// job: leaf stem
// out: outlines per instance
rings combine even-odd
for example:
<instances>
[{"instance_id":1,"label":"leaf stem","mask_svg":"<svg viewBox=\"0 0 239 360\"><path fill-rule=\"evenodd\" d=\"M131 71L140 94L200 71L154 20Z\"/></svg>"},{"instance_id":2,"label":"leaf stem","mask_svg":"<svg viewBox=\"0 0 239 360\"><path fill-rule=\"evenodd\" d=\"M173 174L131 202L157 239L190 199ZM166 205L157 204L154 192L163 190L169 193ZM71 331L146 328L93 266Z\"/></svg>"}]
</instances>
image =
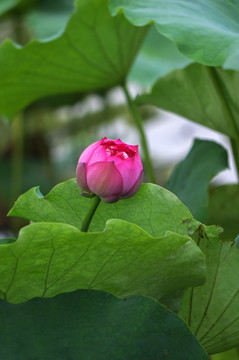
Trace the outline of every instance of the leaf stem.
<instances>
[{"instance_id":1,"label":"leaf stem","mask_svg":"<svg viewBox=\"0 0 239 360\"><path fill-rule=\"evenodd\" d=\"M82 224L81 229L82 232L87 232L89 228L89 226L94 215L100 203L101 199L97 196L95 196L92 200L92 205L89 210Z\"/></svg>"},{"instance_id":2,"label":"leaf stem","mask_svg":"<svg viewBox=\"0 0 239 360\"><path fill-rule=\"evenodd\" d=\"M151 182L153 183L157 183L149 153L148 145L143 126L142 119L140 115L137 107L131 97L126 85L123 85L123 89L128 103L128 105L133 117L134 117L135 123L137 127L140 134L141 139L141 143L143 150L144 154L144 158L148 175Z\"/></svg>"},{"instance_id":3,"label":"leaf stem","mask_svg":"<svg viewBox=\"0 0 239 360\"><path fill-rule=\"evenodd\" d=\"M20 113L14 120L12 124L12 146L13 150L12 155L12 164L11 185L11 201L14 202L21 192L22 183L23 167L24 135L23 113Z\"/></svg>"},{"instance_id":4,"label":"leaf stem","mask_svg":"<svg viewBox=\"0 0 239 360\"><path fill-rule=\"evenodd\" d=\"M225 86L223 81L219 75L217 69L213 67L208 67L208 69L209 75L216 91L219 98L223 106L225 117L227 118L228 124L233 131L234 135L234 137L230 137L231 146L237 171L237 175L239 180L239 130L233 113L231 109L228 92Z\"/></svg>"}]
</instances>

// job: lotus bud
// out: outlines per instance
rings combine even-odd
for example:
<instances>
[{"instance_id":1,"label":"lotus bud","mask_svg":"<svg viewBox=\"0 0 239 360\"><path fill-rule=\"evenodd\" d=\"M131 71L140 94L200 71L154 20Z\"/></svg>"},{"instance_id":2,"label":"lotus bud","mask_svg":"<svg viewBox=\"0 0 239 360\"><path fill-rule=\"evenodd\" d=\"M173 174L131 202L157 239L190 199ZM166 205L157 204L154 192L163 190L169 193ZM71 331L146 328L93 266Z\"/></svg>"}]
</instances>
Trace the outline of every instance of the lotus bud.
<instances>
[{"instance_id":1,"label":"lotus bud","mask_svg":"<svg viewBox=\"0 0 239 360\"><path fill-rule=\"evenodd\" d=\"M138 151L138 146L130 145L123 142L119 139L115 140L107 139L106 137L87 147L80 156L76 171L76 175L77 183L84 192L96 194L105 202L112 203L124 198L129 198L137 192L142 182L143 174L143 166Z\"/></svg>"}]
</instances>

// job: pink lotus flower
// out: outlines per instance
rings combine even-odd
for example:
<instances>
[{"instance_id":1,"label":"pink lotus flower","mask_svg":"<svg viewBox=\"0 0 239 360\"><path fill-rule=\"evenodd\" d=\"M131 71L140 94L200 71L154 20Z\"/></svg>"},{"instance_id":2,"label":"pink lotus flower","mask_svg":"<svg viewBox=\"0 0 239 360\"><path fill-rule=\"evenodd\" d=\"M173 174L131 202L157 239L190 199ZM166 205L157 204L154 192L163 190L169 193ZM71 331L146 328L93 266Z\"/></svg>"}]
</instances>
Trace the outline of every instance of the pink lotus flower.
<instances>
[{"instance_id":1,"label":"pink lotus flower","mask_svg":"<svg viewBox=\"0 0 239 360\"><path fill-rule=\"evenodd\" d=\"M80 156L76 171L76 177L78 185L82 188L83 191L93 193L99 196L103 201L111 203L117 201L122 198L127 198L135 194L138 190L142 182L143 174L143 166L138 151L138 146L129 145L124 143L119 139L115 140L108 139L105 137L86 148Z\"/></svg>"}]
</instances>

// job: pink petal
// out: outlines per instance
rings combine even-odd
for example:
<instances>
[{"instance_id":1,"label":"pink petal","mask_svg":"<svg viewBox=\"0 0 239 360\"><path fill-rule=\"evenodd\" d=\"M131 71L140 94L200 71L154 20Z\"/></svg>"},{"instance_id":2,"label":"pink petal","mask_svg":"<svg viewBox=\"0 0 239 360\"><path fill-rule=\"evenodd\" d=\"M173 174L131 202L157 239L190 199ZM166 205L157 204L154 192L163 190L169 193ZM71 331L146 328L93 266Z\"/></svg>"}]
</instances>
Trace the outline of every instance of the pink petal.
<instances>
[{"instance_id":1,"label":"pink petal","mask_svg":"<svg viewBox=\"0 0 239 360\"><path fill-rule=\"evenodd\" d=\"M135 157L134 157L136 162L142 165L142 162L137 148L136 154L135 152ZM136 147L138 148L138 146Z\"/></svg>"},{"instance_id":2,"label":"pink petal","mask_svg":"<svg viewBox=\"0 0 239 360\"><path fill-rule=\"evenodd\" d=\"M104 146L100 145L97 145L99 146L95 149L90 158L87 165L90 165L96 162L102 161L106 161L107 159L106 151Z\"/></svg>"},{"instance_id":3,"label":"pink petal","mask_svg":"<svg viewBox=\"0 0 239 360\"><path fill-rule=\"evenodd\" d=\"M86 165L87 165L91 157L95 151L100 145L101 144L103 139L99 140L100 141L95 142L86 148L82 153L79 159L79 162L86 163Z\"/></svg>"},{"instance_id":4,"label":"pink petal","mask_svg":"<svg viewBox=\"0 0 239 360\"><path fill-rule=\"evenodd\" d=\"M114 141L117 146L118 145L122 145L126 148L124 149L128 149L134 152L135 154L138 153L138 145L130 145L123 142L119 139L115 140Z\"/></svg>"},{"instance_id":5,"label":"pink petal","mask_svg":"<svg viewBox=\"0 0 239 360\"><path fill-rule=\"evenodd\" d=\"M129 192L134 185L138 179L143 169L142 163L137 161L137 159L133 158L129 158L119 164L117 164L117 168L120 172L123 179L123 191L122 193L123 195Z\"/></svg>"},{"instance_id":6,"label":"pink petal","mask_svg":"<svg viewBox=\"0 0 239 360\"><path fill-rule=\"evenodd\" d=\"M92 164L87 167L87 183L90 190L101 197L106 197L114 195L121 195L123 188L123 182L122 177L120 173L115 166L114 162L109 162L103 161L105 162L99 162Z\"/></svg>"},{"instance_id":7,"label":"pink petal","mask_svg":"<svg viewBox=\"0 0 239 360\"><path fill-rule=\"evenodd\" d=\"M143 177L143 170L142 170L136 182L130 190L129 192L121 196L121 198L128 198L134 195L139 189L142 183Z\"/></svg>"},{"instance_id":8,"label":"pink petal","mask_svg":"<svg viewBox=\"0 0 239 360\"><path fill-rule=\"evenodd\" d=\"M84 162L79 162L77 166L76 173L76 177L77 183L81 189L87 192L89 192L90 191L87 185L86 172L86 166Z\"/></svg>"},{"instance_id":9,"label":"pink petal","mask_svg":"<svg viewBox=\"0 0 239 360\"><path fill-rule=\"evenodd\" d=\"M115 141L113 142L117 145L124 145L126 144L119 139L115 139L117 140L112 140L110 141Z\"/></svg>"},{"instance_id":10,"label":"pink petal","mask_svg":"<svg viewBox=\"0 0 239 360\"><path fill-rule=\"evenodd\" d=\"M109 161L113 161L118 169L118 165L122 163L122 162L126 160L121 158L122 157L114 156L110 156Z\"/></svg>"},{"instance_id":11,"label":"pink petal","mask_svg":"<svg viewBox=\"0 0 239 360\"><path fill-rule=\"evenodd\" d=\"M134 154L138 154L138 145L128 145L128 148L132 151L136 153Z\"/></svg>"}]
</instances>

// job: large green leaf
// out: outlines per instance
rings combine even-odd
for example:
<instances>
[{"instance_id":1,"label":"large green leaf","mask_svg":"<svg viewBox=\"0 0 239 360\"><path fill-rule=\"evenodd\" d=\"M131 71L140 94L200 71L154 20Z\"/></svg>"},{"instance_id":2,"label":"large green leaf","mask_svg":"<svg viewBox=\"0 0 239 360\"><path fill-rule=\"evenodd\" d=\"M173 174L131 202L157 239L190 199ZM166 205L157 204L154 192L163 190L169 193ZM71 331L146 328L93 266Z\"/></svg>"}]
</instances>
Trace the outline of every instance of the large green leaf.
<instances>
[{"instance_id":1,"label":"large green leaf","mask_svg":"<svg viewBox=\"0 0 239 360\"><path fill-rule=\"evenodd\" d=\"M193 1L183 0L150 0L146 1L140 0L110 0L110 5L112 14L116 14L121 8L126 16L134 25L141 26L154 21L159 32L173 41L182 53L198 62L209 65L218 66L225 64L225 65L239 70L239 0L228 1L222 0L197 0Z\"/></svg>"},{"instance_id":2,"label":"large green leaf","mask_svg":"<svg viewBox=\"0 0 239 360\"><path fill-rule=\"evenodd\" d=\"M183 235L191 235L188 230L188 222L191 222L192 233L199 227L200 223L194 220L190 212L179 200L176 196L169 191L159 186L151 184L143 184L137 194L126 200L122 200L113 204L109 204L101 202L90 224L89 231L103 231L106 221L113 218L125 220L136 224L153 236L164 236L167 231L171 231ZM22 217L35 222L57 222L69 224L80 229L87 214L92 206L94 200L81 196L81 190L78 186L75 179L71 179L54 187L48 195L44 197L40 192L38 187L30 189L29 191L19 197L9 215Z\"/></svg>"},{"instance_id":3,"label":"large green leaf","mask_svg":"<svg viewBox=\"0 0 239 360\"><path fill-rule=\"evenodd\" d=\"M224 228L224 232L221 238L229 240L234 240L239 233L239 184L234 184L232 185L226 185L214 188L210 191L209 214L207 221L208 224L218 224Z\"/></svg>"},{"instance_id":4,"label":"large green leaf","mask_svg":"<svg viewBox=\"0 0 239 360\"><path fill-rule=\"evenodd\" d=\"M186 118L226 134L230 136L239 138L239 106L238 102L239 84L239 72L207 67L199 64L193 64L182 70L178 70L159 80L154 86L151 93L147 95L143 95L137 100L141 104L152 104L161 108L180 115Z\"/></svg>"},{"instance_id":5,"label":"large green leaf","mask_svg":"<svg viewBox=\"0 0 239 360\"><path fill-rule=\"evenodd\" d=\"M118 299L108 294L96 291L83 290L72 293L62 294L50 299L34 299L24 304L13 305L0 300L0 314L1 322L0 335L1 339L0 358L10 360L24 360L28 359L41 360L64 360L68 359L81 360L154 360L167 358L169 360L207 360L207 356L184 322L176 315L152 299L138 296L123 300Z\"/></svg>"},{"instance_id":6,"label":"large green leaf","mask_svg":"<svg viewBox=\"0 0 239 360\"><path fill-rule=\"evenodd\" d=\"M175 195L164 189L156 185L150 184L144 184L136 195L129 199L120 201L114 204L108 204L101 202L93 218L89 228L89 234L96 231L103 231L105 227L106 223L109 219L119 219L128 221L141 227L152 236L161 238L168 237L170 232L174 232L173 236L177 234L181 235L188 241L190 235L197 232L201 224L194 220L190 212L178 199ZM80 230L84 221L86 214L88 214L92 206L94 200L81 196L81 190L76 183L75 178L64 183L58 185L45 197L40 193L39 188L33 188L19 198L10 213L11 216L18 216L26 218L35 222L49 222L69 224ZM161 296L161 301L165 301L171 306L176 307L178 303L173 301L177 296L177 291L173 279L175 275L174 266L170 267L170 261L167 260L167 265L161 266L157 274L161 273L163 277L163 287L173 285L168 294ZM152 275L148 268L148 264L151 264L151 259L147 259L147 272L150 275L146 282L155 280L159 281L158 275L156 277ZM169 282L165 282L165 275L163 269L168 272L172 278ZM125 237L131 236L127 229ZM171 247L174 243L167 244ZM133 251L132 255L133 259L135 255ZM129 271L127 267L127 275ZM157 263L159 266L159 259Z\"/></svg>"},{"instance_id":7,"label":"large green leaf","mask_svg":"<svg viewBox=\"0 0 239 360\"><path fill-rule=\"evenodd\" d=\"M181 162L178 165L173 172L169 181L167 188L178 196L178 197L190 210L195 218L203 222L206 221L208 213L208 204L209 200L208 191L208 182L218 173L228 167L227 153L225 149L215 142L196 139L187 157ZM218 214L218 213L214 212L216 219Z\"/></svg>"},{"instance_id":8,"label":"large green leaf","mask_svg":"<svg viewBox=\"0 0 239 360\"><path fill-rule=\"evenodd\" d=\"M183 300L183 305L180 314L188 323L193 332L209 353L215 353L226 350L239 345L239 335L238 331L239 325L238 307L239 299L239 287L238 283L239 271L239 251L233 242L220 242L212 238L207 241L201 239L199 245L206 257L207 267L207 280L205 285L194 289L187 292ZM210 191L209 212L208 223L216 223L222 225L225 230L221 238L234 240L239 232L238 221L238 185L224 185Z\"/></svg>"},{"instance_id":9,"label":"large green leaf","mask_svg":"<svg viewBox=\"0 0 239 360\"><path fill-rule=\"evenodd\" d=\"M239 249L231 242L220 242L214 237L200 239L199 246L206 256L207 270L207 281L203 286L187 291L182 301L182 307L179 313L185 320L194 334L209 353L218 353L239 345L239 318L238 314L239 294Z\"/></svg>"},{"instance_id":10,"label":"large green leaf","mask_svg":"<svg viewBox=\"0 0 239 360\"><path fill-rule=\"evenodd\" d=\"M23 48L6 39L0 49L0 113L7 116L12 116L18 111L33 101L37 99L48 95L84 91L88 91L115 86L124 82L129 69L144 38L147 28L139 28L132 25L121 15L114 18L109 15L107 0L76 0L76 9L63 33L53 40L46 42L32 41Z\"/></svg>"},{"instance_id":11,"label":"large green leaf","mask_svg":"<svg viewBox=\"0 0 239 360\"><path fill-rule=\"evenodd\" d=\"M181 54L173 43L168 39L160 34L155 30L155 26L152 26L147 35L140 50L132 67L129 74L128 79L145 87L153 85L155 81L164 76L168 73L174 70L183 68L189 64L192 61Z\"/></svg>"},{"instance_id":12,"label":"large green leaf","mask_svg":"<svg viewBox=\"0 0 239 360\"><path fill-rule=\"evenodd\" d=\"M24 227L20 232L18 240L12 243L0 246L0 297L10 302L17 303L25 301L34 297L51 297L63 292L67 292L79 289L95 289L106 291L120 297L126 297L139 294L147 295L162 300L174 299L181 296L185 288L202 284L205 280L205 260L203 254L190 237L170 232L161 237L152 237L136 225L120 220L108 220L104 232L82 232L70 225L57 223L37 223Z\"/></svg>"}]
</instances>

